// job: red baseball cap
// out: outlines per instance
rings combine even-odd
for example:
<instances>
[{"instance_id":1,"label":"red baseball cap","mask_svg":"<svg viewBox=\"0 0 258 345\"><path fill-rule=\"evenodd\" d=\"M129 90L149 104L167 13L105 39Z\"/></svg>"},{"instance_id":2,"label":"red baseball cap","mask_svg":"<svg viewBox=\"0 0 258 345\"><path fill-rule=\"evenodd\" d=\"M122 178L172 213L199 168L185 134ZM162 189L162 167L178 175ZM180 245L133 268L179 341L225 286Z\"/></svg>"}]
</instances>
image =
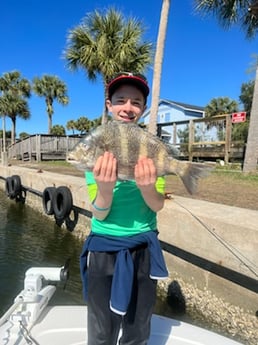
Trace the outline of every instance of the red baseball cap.
<instances>
[{"instance_id":1,"label":"red baseball cap","mask_svg":"<svg viewBox=\"0 0 258 345\"><path fill-rule=\"evenodd\" d=\"M117 88L124 84L131 84L135 86L143 93L146 102L146 100L149 94L149 88L146 77L144 75L137 73L125 72L121 72L117 74L116 74L107 85L108 93L108 98L110 99Z\"/></svg>"}]
</instances>

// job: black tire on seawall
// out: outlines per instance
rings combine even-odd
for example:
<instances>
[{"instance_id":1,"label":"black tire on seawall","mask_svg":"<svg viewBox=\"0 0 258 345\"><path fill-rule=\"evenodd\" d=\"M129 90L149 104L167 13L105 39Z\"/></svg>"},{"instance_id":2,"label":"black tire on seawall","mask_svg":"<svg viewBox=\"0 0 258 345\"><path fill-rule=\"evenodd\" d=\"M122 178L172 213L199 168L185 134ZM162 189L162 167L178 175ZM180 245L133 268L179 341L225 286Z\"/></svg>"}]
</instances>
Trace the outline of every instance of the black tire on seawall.
<instances>
[{"instance_id":1,"label":"black tire on seawall","mask_svg":"<svg viewBox=\"0 0 258 345\"><path fill-rule=\"evenodd\" d=\"M12 177L8 176L5 181L5 192L8 197L10 197L11 189L10 191L11 187L11 178Z\"/></svg>"},{"instance_id":2,"label":"black tire on seawall","mask_svg":"<svg viewBox=\"0 0 258 345\"><path fill-rule=\"evenodd\" d=\"M70 213L73 205L72 195L70 190L68 187L64 186L59 186L61 187L56 188L53 198L53 208L56 219L61 220L65 219Z\"/></svg>"},{"instance_id":3,"label":"black tire on seawall","mask_svg":"<svg viewBox=\"0 0 258 345\"><path fill-rule=\"evenodd\" d=\"M12 175L11 177L7 178L6 183L6 192L10 199L13 199L17 197L21 193L22 189L21 180L19 175Z\"/></svg>"},{"instance_id":4,"label":"black tire on seawall","mask_svg":"<svg viewBox=\"0 0 258 345\"><path fill-rule=\"evenodd\" d=\"M48 215L52 215L54 214L53 203L53 198L56 188L54 187L48 187L44 189L42 196L42 201L44 212Z\"/></svg>"}]
</instances>

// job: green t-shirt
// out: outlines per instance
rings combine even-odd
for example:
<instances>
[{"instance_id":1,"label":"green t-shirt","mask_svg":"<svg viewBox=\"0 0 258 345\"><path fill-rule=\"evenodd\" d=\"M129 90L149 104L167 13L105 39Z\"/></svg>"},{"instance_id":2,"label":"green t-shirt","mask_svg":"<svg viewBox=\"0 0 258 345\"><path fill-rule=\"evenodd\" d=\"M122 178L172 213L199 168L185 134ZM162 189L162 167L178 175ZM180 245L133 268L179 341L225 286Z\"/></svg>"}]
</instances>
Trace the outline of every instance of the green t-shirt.
<instances>
[{"instance_id":1,"label":"green t-shirt","mask_svg":"<svg viewBox=\"0 0 258 345\"><path fill-rule=\"evenodd\" d=\"M138 234L144 232L157 229L157 225L156 212L152 211L145 202L134 180L128 181L117 181L113 193L114 193L113 200L110 212L105 219L101 221L93 217L92 220L92 227L91 229L93 233L110 235L115 236L129 236ZM91 202L95 199L97 192L97 186L92 172L86 172L85 175L89 195ZM158 177L156 184L156 190L164 195L165 185L165 177Z\"/></svg>"}]
</instances>

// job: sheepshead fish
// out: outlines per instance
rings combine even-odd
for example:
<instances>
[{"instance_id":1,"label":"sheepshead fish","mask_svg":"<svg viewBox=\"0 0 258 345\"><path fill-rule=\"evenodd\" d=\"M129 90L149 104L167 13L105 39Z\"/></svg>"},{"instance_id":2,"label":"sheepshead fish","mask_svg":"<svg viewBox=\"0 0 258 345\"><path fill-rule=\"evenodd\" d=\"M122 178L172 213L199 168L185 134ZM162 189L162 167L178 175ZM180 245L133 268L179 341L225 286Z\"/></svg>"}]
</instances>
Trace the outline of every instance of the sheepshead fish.
<instances>
[{"instance_id":1,"label":"sheepshead fish","mask_svg":"<svg viewBox=\"0 0 258 345\"><path fill-rule=\"evenodd\" d=\"M173 150L156 136L150 133L133 123L127 123L120 121L112 121L99 126L93 130L82 139L67 156L67 161L74 165L80 170L87 171L92 171L98 157L106 151L112 152L117 160L117 170L118 178L122 180L127 180L134 179L134 168L140 156L151 158L154 162L158 176L162 176L172 174L178 175L182 180L188 192L192 194L196 192L198 178L207 176L211 169L211 167L202 163L198 163L186 161L181 161L175 158L173 154Z\"/></svg>"}]
</instances>

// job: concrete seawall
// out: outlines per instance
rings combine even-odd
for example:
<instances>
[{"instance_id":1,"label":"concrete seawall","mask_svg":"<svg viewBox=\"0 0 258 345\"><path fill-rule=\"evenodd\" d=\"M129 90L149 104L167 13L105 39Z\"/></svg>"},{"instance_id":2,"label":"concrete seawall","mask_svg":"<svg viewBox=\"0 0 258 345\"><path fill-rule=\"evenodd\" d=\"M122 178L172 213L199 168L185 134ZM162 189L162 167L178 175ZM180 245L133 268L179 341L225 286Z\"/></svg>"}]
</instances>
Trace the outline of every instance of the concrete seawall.
<instances>
[{"instance_id":1,"label":"concrete seawall","mask_svg":"<svg viewBox=\"0 0 258 345\"><path fill-rule=\"evenodd\" d=\"M197 288L203 290L207 289L217 296L254 314L258 308L257 291L251 290L228 280L213 273L209 266L219 269L228 269L247 277L254 281L257 280L258 249L258 211L238 208L207 202L174 196L172 200L166 200L165 207L158 215L159 223L160 240L180 253L185 255L178 256L173 253L165 252L166 261L170 272L171 278L180 276L188 283L193 284ZM5 190L5 179L10 176L19 175L26 193L25 203L44 214L41 194L47 186L66 186L71 190L73 198L73 205L82 210L89 210L89 202L86 190L85 179L77 177L64 175L13 166L0 166L0 188ZM89 231L90 219L87 215L80 213L73 234L81 239L86 237ZM196 261L202 262L203 258L206 262L205 267L195 265ZM65 228L65 223L61 226ZM48 217L55 217L44 215Z\"/></svg>"},{"instance_id":2,"label":"concrete seawall","mask_svg":"<svg viewBox=\"0 0 258 345\"><path fill-rule=\"evenodd\" d=\"M159 220L160 240L167 242L187 252L184 257L189 257L189 253L193 254L193 259L188 262L176 256L165 254L167 262L172 274L179 272L186 282L191 282L201 289L207 289L214 292L218 296L225 299L229 302L250 310L255 313L258 308L258 297L257 293L258 285L257 275L258 259L258 211L226 206L220 204L185 198L175 196L173 200L166 201L166 206L159 214ZM213 274L210 266L215 265L218 271L227 268L234 272L238 272L253 279L256 291L251 291L227 280L232 278L230 272L226 272L225 279ZM208 261L204 264L207 270L199 268L195 265L191 264L191 261L196 263L203 258Z\"/></svg>"}]
</instances>

